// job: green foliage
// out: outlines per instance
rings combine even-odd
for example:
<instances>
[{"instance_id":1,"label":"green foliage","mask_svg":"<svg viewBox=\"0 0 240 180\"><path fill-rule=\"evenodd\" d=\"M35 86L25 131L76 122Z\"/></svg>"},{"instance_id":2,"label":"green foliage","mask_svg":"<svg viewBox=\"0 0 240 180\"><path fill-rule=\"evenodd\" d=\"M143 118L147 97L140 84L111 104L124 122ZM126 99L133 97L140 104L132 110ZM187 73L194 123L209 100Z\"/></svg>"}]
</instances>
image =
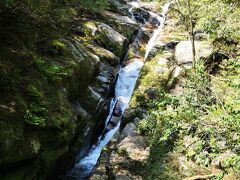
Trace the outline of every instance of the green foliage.
<instances>
[{"instance_id":1,"label":"green foliage","mask_svg":"<svg viewBox=\"0 0 240 180\"><path fill-rule=\"evenodd\" d=\"M66 46L63 42L56 40L52 42L52 49L53 53L58 54L63 54L66 49Z\"/></svg>"},{"instance_id":2,"label":"green foliage","mask_svg":"<svg viewBox=\"0 0 240 180\"><path fill-rule=\"evenodd\" d=\"M219 0L221 1L211 1L210 3L206 3L204 4L204 8L201 8L201 12L198 13L199 19L198 24L197 22L197 27L204 30L205 32L210 34L211 35L215 38L227 38L236 39L240 40L239 32L240 32L239 20L238 19L240 15L240 9L238 6L237 8L235 4L227 4L223 1Z\"/></svg>"},{"instance_id":3,"label":"green foliage","mask_svg":"<svg viewBox=\"0 0 240 180\"><path fill-rule=\"evenodd\" d=\"M3 0L3 5L4 3L7 7L12 5L14 1L15 0Z\"/></svg>"},{"instance_id":4,"label":"green foliage","mask_svg":"<svg viewBox=\"0 0 240 180\"><path fill-rule=\"evenodd\" d=\"M47 62L41 58L36 58L34 62L37 67L45 76L46 77L50 80L58 82L62 80L63 78L67 76L66 70L61 66L59 65L51 65L49 66ZM59 45L58 46L59 48Z\"/></svg>"},{"instance_id":5,"label":"green foliage","mask_svg":"<svg viewBox=\"0 0 240 180\"><path fill-rule=\"evenodd\" d=\"M171 152L176 144L178 149L175 149L175 153L177 152L182 154L199 166L199 169L210 166L213 159L221 153L226 151L226 149L230 149L235 152L238 152L238 147L240 136L240 119L239 106L240 102L239 76L239 72L240 68L239 63L236 59L230 59L221 65L222 70L219 73L219 77L211 76L205 72L205 67L202 61L197 62L196 71L193 75L191 71L187 72L187 80L184 84L184 93L180 96L174 96L161 89L158 94L156 99L148 101L147 106L149 113L149 118L141 121L138 126L140 133L148 136L150 147L150 152L148 168L148 175L149 179L171 179L175 173L171 164L165 162L167 157L164 154ZM238 156L231 160L227 161L226 172L231 168L237 171L239 164ZM192 146L186 147L184 144L184 137L188 137L192 139ZM219 143L220 139L226 141L224 146ZM166 171L171 172L171 175L163 175ZM177 174L174 178L177 179Z\"/></svg>"},{"instance_id":6,"label":"green foliage","mask_svg":"<svg viewBox=\"0 0 240 180\"><path fill-rule=\"evenodd\" d=\"M26 24L35 25L38 29L40 25L43 26L54 29L58 33L62 31L64 33L68 33L72 23L77 15L81 14L86 11L98 11L107 8L108 4L107 0L87 0L89 1L81 0L66 0L62 1L42 0L5 0L2 2L0 2L1 9L0 10L0 14L3 13L8 14L8 16L12 16L18 18L20 22L24 21Z\"/></svg>"},{"instance_id":7,"label":"green foliage","mask_svg":"<svg viewBox=\"0 0 240 180\"><path fill-rule=\"evenodd\" d=\"M24 119L28 124L33 125L41 126L45 126L45 122L46 120L42 117L38 116L31 111L39 112L38 111L39 109L32 109L30 110L26 110L26 115L25 113ZM46 110L41 108L40 109L40 111Z\"/></svg>"},{"instance_id":8,"label":"green foliage","mask_svg":"<svg viewBox=\"0 0 240 180\"><path fill-rule=\"evenodd\" d=\"M87 1L83 0L79 0L79 3L81 7L93 10L94 11L105 9L108 5L108 1L106 0L91 0Z\"/></svg>"},{"instance_id":9,"label":"green foliage","mask_svg":"<svg viewBox=\"0 0 240 180\"><path fill-rule=\"evenodd\" d=\"M201 6L204 4L201 4L201 0L199 1L189 0L188 1L184 0L178 0L174 7L175 7L175 10L180 16L181 23L184 24L185 27L188 32L190 32L190 23L193 23L193 25L194 27L198 18L198 12L201 11ZM190 21L192 20L192 22ZM202 0L203 1L205 0Z\"/></svg>"},{"instance_id":10,"label":"green foliage","mask_svg":"<svg viewBox=\"0 0 240 180\"><path fill-rule=\"evenodd\" d=\"M240 40L240 26L238 18L240 17L240 10L238 1L227 1L221 0L217 1L201 0L196 1L190 0L191 4L191 15L194 22L194 26L195 30L203 30L205 33L210 34L213 39L218 38L222 38L235 39ZM187 31L189 31L189 13L188 8L187 1L182 0L178 0L175 6L176 10L181 17L181 23L185 24Z\"/></svg>"},{"instance_id":11,"label":"green foliage","mask_svg":"<svg viewBox=\"0 0 240 180\"><path fill-rule=\"evenodd\" d=\"M240 156L236 156L229 158L224 162L224 166L226 166L228 168L233 168L239 171L240 171Z\"/></svg>"},{"instance_id":12,"label":"green foliage","mask_svg":"<svg viewBox=\"0 0 240 180\"><path fill-rule=\"evenodd\" d=\"M36 87L33 85L29 85L27 88L27 90L30 96L34 98L42 98L43 95L42 92L38 91Z\"/></svg>"}]
</instances>

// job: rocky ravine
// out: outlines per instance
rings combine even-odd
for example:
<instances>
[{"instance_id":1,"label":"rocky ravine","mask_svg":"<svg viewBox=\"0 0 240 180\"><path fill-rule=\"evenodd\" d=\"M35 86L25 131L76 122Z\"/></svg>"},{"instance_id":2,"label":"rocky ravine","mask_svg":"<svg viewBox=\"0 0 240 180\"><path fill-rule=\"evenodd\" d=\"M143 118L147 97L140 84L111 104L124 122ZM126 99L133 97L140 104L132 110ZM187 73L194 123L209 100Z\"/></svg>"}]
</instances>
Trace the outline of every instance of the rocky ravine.
<instances>
[{"instance_id":1,"label":"rocky ravine","mask_svg":"<svg viewBox=\"0 0 240 180\"><path fill-rule=\"evenodd\" d=\"M182 93L182 89L181 84L175 84L184 70L192 67L191 44L186 35L182 37L178 36L179 32L176 29L177 26L175 21L168 17L167 18L163 31L161 32L155 45L149 54L149 58L148 58L135 90L135 94L132 98L130 104L130 108L124 113L120 130L116 133L114 137L105 149L91 178L93 180L107 179L128 180L136 180L147 179L146 172L147 163L149 156L149 143L145 136L141 135L138 129L139 122L142 121L148 117L148 112L144 108L140 108L135 104L137 103L136 96L140 94L147 99L154 99L156 92L156 86L153 82L157 81L171 93L180 94ZM196 56L199 58L209 59L214 51L212 45L204 40L202 41L198 40L196 43ZM191 168L185 161L183 164L180 157L179 164L179 171L185 172L181 168L187 167L187 173ZM151 3L145 3L150 7ZM144 84L146 80L148 84ZM152 79L149 81L146 79Z\"/></svg>"},{"instance_id":2,"label":"rocky ravine","mask_svg":"<svg viewBox=\"0 0 240 180\"><path fill-rule=\"evenodd\" d=\"M132 15L129 11L128 0L109 0L110 4L108 11L81 13L81 17L74 19L74 23L68 36L62 37L67 32L59 33L57 27L45 24L41 19L35 17L35 13L30 12L30 17L25 17L25 7L17 8L10 12L1 11L0 24L0 179L6 180L39 179L62 179L65 174L72 166L77 154L79 159L84 156L103 129L104 123L108 110L109 99L113 94L113 89L120 63L126 59L130 62L135 59L143 60L146 44L154 28L150 27L142 35L141 40L136 47L132 43L141 23L152 15L149 11L158 12L159 3L153 2L141 3L142 8L132 8ZM184 84L184 71L192 66L190 53L191 49L187 34L181 27L181 23L177 22L177 15L173 13L167 20L164 29L161 33L155 46L149 54L131 101L129 109L125 112L120 129L109 144L104 150L98 164L90 179L187 179L185 180L220 178L227 180L232 179L239 179L239 172L226 174L223 161L236 155L230 148L226 138L212 138L220 152L212 157L208 147L194 153L204 141L205 137L194 134L191 124L181 124L182 128L188 132L182 135L180 145L186 152L182 153L172 149L174 143L174 132L166 137L162 144L151 146L148 139L138 131L141 124L151 119L144 103L156 99L157 90L165 90L169 96L183 96ZM218 56L210 44L201 32L196 36L204 39L196 41L197 57L212 61L217 60ZM154 178L148 177L148 170L152 172ZM136 14L134 21L129 17ZM165 126L159 128L159 131L164 131ZM231 136L235 141L238 135ZM161 132L157 134L162 138ZM157 147L154 152L152 147ZM33 23L33 19L38 21ZM221 132L229 132L225 130Z\"/></svg>"}]
</instances>

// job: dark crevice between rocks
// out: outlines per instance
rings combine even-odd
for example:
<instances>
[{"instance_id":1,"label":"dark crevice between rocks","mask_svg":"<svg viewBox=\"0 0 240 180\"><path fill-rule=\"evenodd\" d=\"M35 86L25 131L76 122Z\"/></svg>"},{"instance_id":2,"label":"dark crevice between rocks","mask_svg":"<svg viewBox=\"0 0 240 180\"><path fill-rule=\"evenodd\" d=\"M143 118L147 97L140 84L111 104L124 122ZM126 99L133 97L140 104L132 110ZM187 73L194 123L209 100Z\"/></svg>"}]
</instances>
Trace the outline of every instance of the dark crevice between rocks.
<instances>
[{"instance_id":1,"label":"dark crevice between rocks","mask_svg":"<svg viewBox=\"0 0 240 180\"><path fill-rule=\"evenodd\" d=\"M134 30L131 36L131 37L128 42L125 48L124 49L124 50L120 59L120 64L123 65L124 65L124 63L128 58L129 48L130 46L134 41L137 37L137 36L139 33L139 28L140 26Z\"/></svg>"},{"instance_id":2,"label":"dark crevice between rocks","mask_svg":"<svg viewBox=\"0 0 240 180\"><path fill-rule=\"evenodd\" d=\"M227 61L230 57L229 56L222 52L218 51L215 52L207 59L205 61L206 70L212 75L214 75L218 74L218 73L221 69L220 64L221 66L222 61L226 59Z\"/></svg>"},{"instance_id":3,"label":"dark crevice between rocks","mask_svg":"<svg viewBox=\"0 0 240 180\"><path fill-rule=\"evenodd\" d=\"M25 159L27 160L23 160L21 161L8 164L1 164L0 167L0 180L1 178L1 177L6 175L17 170L23 169L31 167L31 165L33 165L35 160L37 159Z\"/></svg>"}]
</instances>

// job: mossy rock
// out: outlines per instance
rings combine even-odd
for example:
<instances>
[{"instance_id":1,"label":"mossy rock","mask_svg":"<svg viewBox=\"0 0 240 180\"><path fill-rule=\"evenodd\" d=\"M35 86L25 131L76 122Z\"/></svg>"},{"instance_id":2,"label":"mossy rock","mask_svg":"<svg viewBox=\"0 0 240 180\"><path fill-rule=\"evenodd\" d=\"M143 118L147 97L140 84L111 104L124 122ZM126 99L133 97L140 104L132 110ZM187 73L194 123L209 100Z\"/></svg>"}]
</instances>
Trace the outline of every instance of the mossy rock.
<instances>
[{"instance_id":1,"label":"mossy rock","mask_svg":"<svg viewBox=\"0 0 240 180\"><path fill-rule=\"evenodd\" d=\"M61 54L60 56L50 55L45 56L30 52L23 52L13 53L17 56L10 55L11 50L5 49L8 55L0 59L0 67L5 70L1 72L1 85L9 87L4 90L4 94L1 93L0 108L1 117L0 118L0 166L16 165L17 167L12 171L4 172L0 171L2 178L9 179L23 179L22 177L29 173L34 175L39 174L39 177L43 179L50 174L57 164L58 159L67 153L71 141L77 134L81 140L84 135L77 127L84 124L81 130L89 124L85 123L93 119L83 117L73 121L74 117L74 110L71 101L77 99L79 95L90 83L99 72L100 66L99 58L84 47L81 43L74 39L65 39L56 40L54 46L57 54ZM26 161L33 162L34 166L24 169L20 169L21 163ZM23 65L17 59L22 61L30 62ZM42 157L42 163L36 160ZM15 72L10 76L11 72Z\"/></svg>"},{"instance_id":2,"label":"mossy rock","mask_svg":"<svg viewBox=\"0 0 240 180\"><path fill-rule=\"evenodd\" d=\"M120 58L115 55L111 52L99 46L88 44L87 43L85 44L88 49L93 53L99 57L102 62L106 62L111 65L114 66L115 66L119 65L120 61Z\"/></svg>"},{"instance_id":3,"label":"mossy rock","mask_svg":"<svg viewBox=\"0 0 240 180\"><path fill-rule=\"evenodd\" d=\"M89 41L93 40L101 46L114 53L116 56L121 57L121 56L126 45L127 41L126 37L125 37L108 25L104 23L96 21L87 21L81 26L80 30L85 36Z\"/></svg>"},{"instance_id":4,"label":"mossy rock","mask_svg":"<svg viewBox=\"0 0 240 180\"><path fill-rule=\"evenodd\" d=\"M116 56L121 57L124 49L126 46L127 41L126 37L123 36L116 31L111 28L111 27L103 23L101 23L96 27L98 27L98 31L97 29L95 40L101 45L115 54Z\"/></svg>"},{"instance_id":5,"label":"mossy rock","mask_svg":"<svg viewBox=\"0 0 240 180\"><path fill-rule=\"evenodd\" d=\"M130 39L134 33L134 32L139 26L140 25L127 16L122 16L118 14L112 13L114 12L105 11L100 13L101 15L101 17L105 23L111 26L114 30L118 32L124 36L129 40L131 40Z\"/></svg>"}]
</instances>

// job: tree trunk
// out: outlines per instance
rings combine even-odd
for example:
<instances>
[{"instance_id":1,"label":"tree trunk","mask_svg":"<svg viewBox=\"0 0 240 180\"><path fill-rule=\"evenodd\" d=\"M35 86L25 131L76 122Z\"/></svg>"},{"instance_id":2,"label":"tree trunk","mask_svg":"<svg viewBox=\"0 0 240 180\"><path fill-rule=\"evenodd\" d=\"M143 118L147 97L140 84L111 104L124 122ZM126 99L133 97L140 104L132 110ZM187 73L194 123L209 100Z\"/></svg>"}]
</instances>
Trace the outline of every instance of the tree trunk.
<instances>
[{"instance_id":1,"label":"tree trunk","mask_svg":"<svg viewBox=\"0 0 240 180\"><path fill-rule=\"evenodd\" d=\"M192 50L193 60L192 58L194 72L196 72L196 54L195 43L194 32L194 28L192 14L191 0L188 0L188 6L189 16L189 20L190 28L189 33L192 46Z\"/></svg>"}]
</instances>

